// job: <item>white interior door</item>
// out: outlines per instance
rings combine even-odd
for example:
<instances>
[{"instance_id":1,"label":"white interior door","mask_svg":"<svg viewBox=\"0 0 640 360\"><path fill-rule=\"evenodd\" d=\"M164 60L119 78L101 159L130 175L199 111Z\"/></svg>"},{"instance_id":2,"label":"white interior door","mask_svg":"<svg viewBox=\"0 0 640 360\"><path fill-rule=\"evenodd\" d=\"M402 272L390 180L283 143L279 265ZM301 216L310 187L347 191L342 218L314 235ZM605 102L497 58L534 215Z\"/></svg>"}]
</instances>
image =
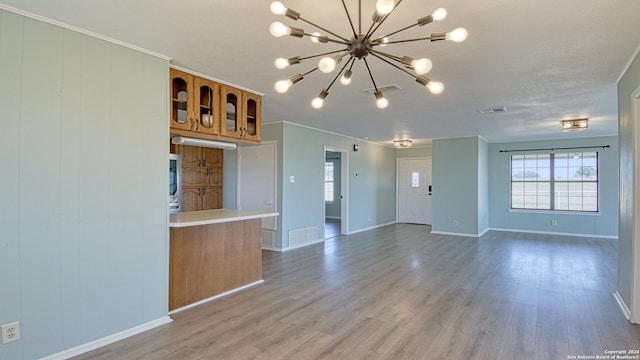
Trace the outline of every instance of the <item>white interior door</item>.
<instances>
[{"instance_id":1,"label":"white interior door","mask_svg":"<svg viewBox=\"0 0 640 360\"><path fill-rule=\"evenodd\" d=\"M238 210L276 212L276 152L277 150L275 142L263 142L262 145L238 147ZM275 217L262 218L262 229L276 230L276 224Z\"/></svg>"},{"instance_id":2,"label":"white interior door","mask_svg":"<svg viewBox=\"0 0 640 360\"><path fill-rule=\"evenodd\" d=\"M397 181L398 185L398 221L405 223L428 224L432 224L431 193L431 184L432 176L431 172L432 162L431 158L414 158L410 159L398 159Z\"/></svg>"}]
</instances>

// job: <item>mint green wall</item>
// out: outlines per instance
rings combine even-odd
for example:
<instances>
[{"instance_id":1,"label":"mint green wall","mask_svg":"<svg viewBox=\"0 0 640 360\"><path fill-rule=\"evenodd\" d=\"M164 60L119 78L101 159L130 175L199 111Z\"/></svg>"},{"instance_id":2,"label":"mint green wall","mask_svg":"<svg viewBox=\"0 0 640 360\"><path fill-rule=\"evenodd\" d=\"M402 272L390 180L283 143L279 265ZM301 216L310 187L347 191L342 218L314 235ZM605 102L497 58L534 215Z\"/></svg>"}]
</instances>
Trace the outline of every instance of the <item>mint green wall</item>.
<instances>
[{"instance_id":1,"label":"mint green wall","mask_svg":"<svg viewBox=\"0 0 640 360\"><path fill-rule=\"evenodd\" d=\"M348 232L354 232L395 221L395 153L393 149L343 136L325 132L289 123L266 124L263 128L263 140L277 140L279 145L278 164L278 180L280 203L279 229L275 246L285 248L289 247L287 235L289 230L317 226L320 238L324 238L324 211L323 190L324 146L347 150L349 167L349 221ZM360 146L359 152L353 152L352 147L355 142ZM295 183L289 183L289 176L295 176Z\"/></svg>"},{"instance_id":2,"label":"mint green wall","mask_svg":"<svg viewBox=\"0 0 640 360\"><path fill-rule=\"evenodd\" d=\"M419 147L414 147L407 149L395 149L396 158L411 158L432 157L432 146L421 146Z\"/></svg>"},{"instance_id":3,"label":"mint green wall","mask_svg":"<svg viewBox=\"0 0 640 360\"><path fill-rule=\"evenodd\" d=\"M223 150L223 208L228 209L238 209L237 198L238 183L237 174L237 168L238 164L237 159L238 150Z\"/></svg>"},{"instance_id":4,"label":"mint green wall","mask_svg":"<svg viewBox=\"0 0 640 360\"><path fill-rule=\"evenodd\" d=\"M4 191L0 205L0 293L0 323L21 322L21 341L0 346L0 359L36 359L167 316L168 246L167 222L168 164L168 62L151 56L0 9L0 120L2 124L0 187Z\"/></svg>"},{"instance_id":5,"label":"mint green wall","mask_svg":"<svg viewBox=\"0 0 640 360\"><path fill-rule=\"evenodd\" d=\"M479 166L483 165L479 161L479 144L482 140L476 137L469 138L439 139L433 141L432 181L433 185L432 211L433 215L432 222L432 232L438 232L478 235L479 213ZM453 221L458 220L459 226L454 226Z\"/></svg>"},{"instance_id":6,"label":"mint green wall","mask_svg":"<svg viewBox=\"0 0 640 360\"><path fill-rule=\"evenodd\" d=\"M619 136L620 150L620 196L619 211L620 215L619 224L618 259L618 273L617 290L627 306L631 308L631 295L633 290L634 244L637 240L639 228L636 222L638 218L637 208L638 204L634 204L634 193L640 191L637 187L638 180L634 175L634 170L637 175L640 162L638 153L640 138L640 125L633 118L633 107L631 98L634 92L640 85L640 55L637 55L623 76L618 83Z\"/></svg>"},{"instance_id":7,"label":"mint green wall","mask_svg":"<svg viewBox=\"0 0 640 360\"><path fill-rule=\"evenodd\" d=\"M504 143L493 143L489 145L490 207L490 228L592 235L617 237L618 219L618 140L617 136L574 139L535 141ZM599 149L599 170L600 192L599 205L600 211L598 215L580 215L558 212L551 214L532 211L524 212L509 212L510 202L510 153L500 153L499 150L507 150L549 148L591 146L601 145L611 145L609 149ZM557 220L557 226L551 226L551 220Z\"/></svg>"},{"instance_id":8,"label":"mint green wall","mask_svg":"<svg viewBox=\"0 0 640 360\"><path fill-rule=\"evenodd\" d=\"M263 141L276 141L277 154L276 157L277 168L276 173L277 182L276 187L276 211L280 213L280 216L276 217L275 246L277 248L282 248L282 236L283 232L282 230L283 216L282 212L283 196L283 136L283 123L273 123L271 124L263 124L262 133L262 137Z\"/></svg>"}]
</instances>

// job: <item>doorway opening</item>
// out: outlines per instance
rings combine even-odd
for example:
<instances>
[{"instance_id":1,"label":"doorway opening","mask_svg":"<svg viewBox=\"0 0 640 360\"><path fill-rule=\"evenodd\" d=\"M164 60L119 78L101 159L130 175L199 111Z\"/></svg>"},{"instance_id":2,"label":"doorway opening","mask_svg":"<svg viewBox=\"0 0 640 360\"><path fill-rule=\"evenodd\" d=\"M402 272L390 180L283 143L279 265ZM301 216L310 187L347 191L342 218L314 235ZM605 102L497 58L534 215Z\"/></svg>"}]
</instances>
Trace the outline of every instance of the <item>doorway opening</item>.
<instances>
[{"instance_id":1,"label":"doorway opening","mask_svg":"<svg viewBox=\"0 0 640 360\"><path fill-rule=\"evenodd\" d=\"M324 179L324 239L334 238L347 233L347 203L346 194L348 194L347 184L348 164L348 154L345 150L327 147L324 147L324 169L323 173Z\"/></svg>"}]
</instances>

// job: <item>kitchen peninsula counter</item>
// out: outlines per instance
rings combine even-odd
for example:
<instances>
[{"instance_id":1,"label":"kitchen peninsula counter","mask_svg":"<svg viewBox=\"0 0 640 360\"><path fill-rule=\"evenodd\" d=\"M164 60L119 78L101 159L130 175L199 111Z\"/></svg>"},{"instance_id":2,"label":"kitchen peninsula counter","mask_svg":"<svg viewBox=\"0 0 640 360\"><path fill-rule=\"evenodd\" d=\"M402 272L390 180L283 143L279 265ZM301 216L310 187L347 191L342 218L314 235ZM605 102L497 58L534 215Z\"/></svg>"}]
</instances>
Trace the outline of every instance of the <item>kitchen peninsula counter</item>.
<instances>
[{"instance_id":1,"label":"kitchen peninsula counter","mask_svg":"<svg viewBox=\"0 0 640 360\"><path fill-rule=\"evenodd\" d=\"M216 209L214 210L207 210L176 213L170 215L169 227L186 227L211 224L263 218L277 216L280 214L276 212L241 211L230 209Z\"/></svg>"},{"instance_id":2,"label":"kitchen peninsula counter","mask_svg":"<svg viewBox=\"0 0 640 360\"><path fill-rule=\"evenodd\" d=\"M186 308L262 282L262 261L261 218L279 216L277 212L242 211L227 209L218 209L170 214L170 224L169 311Z\"/></svg>"}]
</instances>

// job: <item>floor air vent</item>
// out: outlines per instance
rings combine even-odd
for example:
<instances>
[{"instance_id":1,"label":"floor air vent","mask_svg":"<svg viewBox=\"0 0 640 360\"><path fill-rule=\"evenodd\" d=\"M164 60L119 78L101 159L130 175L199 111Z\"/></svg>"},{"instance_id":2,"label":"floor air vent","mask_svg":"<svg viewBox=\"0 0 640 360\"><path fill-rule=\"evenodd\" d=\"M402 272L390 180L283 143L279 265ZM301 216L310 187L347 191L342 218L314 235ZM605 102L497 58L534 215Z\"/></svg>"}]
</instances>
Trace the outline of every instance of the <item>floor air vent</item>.
<instances>
[{"instance_id":1,"label":"floor air vent","mask_svg":"<svg viewBox=\"0 0 640 360\"><path fill-rule=\"evenodd\" d=\"M288 234L289 240L289 247L295 246L309 242L316 241L318 238L318 229L317 225L312 227L302 228L300 229L290 230Z\"/></svg>"}]
</instances>

